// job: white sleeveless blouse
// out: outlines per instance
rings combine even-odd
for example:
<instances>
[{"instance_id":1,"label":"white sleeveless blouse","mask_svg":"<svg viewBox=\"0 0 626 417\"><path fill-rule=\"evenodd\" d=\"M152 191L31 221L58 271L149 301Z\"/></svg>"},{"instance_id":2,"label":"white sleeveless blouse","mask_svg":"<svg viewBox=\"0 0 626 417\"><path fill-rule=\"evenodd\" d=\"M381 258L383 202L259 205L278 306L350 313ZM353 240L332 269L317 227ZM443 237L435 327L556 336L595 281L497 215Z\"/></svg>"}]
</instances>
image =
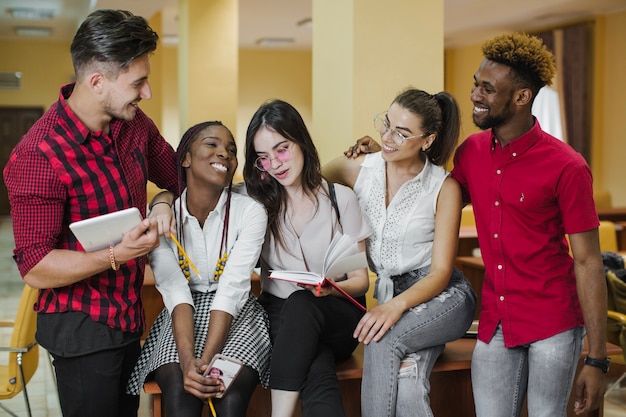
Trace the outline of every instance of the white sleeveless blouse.
<instances>
[{"instance_id":1,"label":"white sleeveless blouse","mask_svg":"<svg viewBox=\"0 0 626 417\"><path fill-rule=\"evenodd\" d=\"M385 162L380 153L366 155L354 186L364 218L373 232L367 241L367 251L370 267L378 276L376 294L379 303L387 301L393 296L393 285L389 277L430 265L431 261L437 199L444 181L449 173L442 168L434 165L427 159L424 167L418 175L401 186L388 207L385 206L386 182Z\"/></svg>"}]
</instances>

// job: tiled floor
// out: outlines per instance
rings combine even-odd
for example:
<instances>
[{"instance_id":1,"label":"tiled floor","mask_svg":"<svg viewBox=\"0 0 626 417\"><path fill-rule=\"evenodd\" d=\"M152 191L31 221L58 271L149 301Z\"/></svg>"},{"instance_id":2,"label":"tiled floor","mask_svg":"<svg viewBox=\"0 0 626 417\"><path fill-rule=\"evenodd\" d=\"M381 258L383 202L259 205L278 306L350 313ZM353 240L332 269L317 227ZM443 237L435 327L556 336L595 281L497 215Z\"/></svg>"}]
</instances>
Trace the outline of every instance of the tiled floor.
<instances>
[{"instance_id":1,"label":"tiled floor","mask_svg":"<svg viewBox=\"0 0 626 417\"><path fill-rule=\"evenodd\" d=\"M0 218L0 320L13 320L23 285L11 256L12 250L14 245L12 235L10 220L5 218ZM44 349L40 349L40 360L38 369L28 385L29 396L34 417L61 417L60 409L52 372L47 353ZM626 413L626 379L620 387L614 390L604 399L604 417L624 417ZM2 404L8 407L19 416L27 416L23 395L19 394L10 400L1 401ZM150 417L151 413L148 396L142 395L139 413L139 417ZM9 329L0 329L0 346L7 346L11 335ZM626 371L626 366L619 369L615 366L610 375L614 381L622 372ZM7 356L0 353L0 364L6 364ZM6 411L0 409L0 416L9 416Z\"/></svg>"}]
</instances>

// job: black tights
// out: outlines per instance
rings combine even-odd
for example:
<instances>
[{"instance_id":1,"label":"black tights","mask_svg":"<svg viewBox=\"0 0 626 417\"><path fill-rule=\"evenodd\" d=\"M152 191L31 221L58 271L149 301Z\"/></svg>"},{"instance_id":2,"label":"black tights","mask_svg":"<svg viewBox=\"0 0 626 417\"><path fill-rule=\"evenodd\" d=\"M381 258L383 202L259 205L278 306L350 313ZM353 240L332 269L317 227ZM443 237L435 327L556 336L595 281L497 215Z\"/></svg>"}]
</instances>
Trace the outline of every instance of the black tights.
<instances>
[{"instance_id":1,"label":"black tights","mask_svg":"<svg viewBox=\"0 0 626 417\"><path fill-rule=\"evenodd\" d=\"M155 379L161 389L166 413L167 416L182 417L200 417L205 402L183 390L183 378L179 363L171 363L159 367L155 372ZM214 397L213 402L217 415L221 417L245 417L250 399L259 381L258 373L252 368L244 366L233 382L225 396L220 399Z\"/></svg>"}]
</instances>

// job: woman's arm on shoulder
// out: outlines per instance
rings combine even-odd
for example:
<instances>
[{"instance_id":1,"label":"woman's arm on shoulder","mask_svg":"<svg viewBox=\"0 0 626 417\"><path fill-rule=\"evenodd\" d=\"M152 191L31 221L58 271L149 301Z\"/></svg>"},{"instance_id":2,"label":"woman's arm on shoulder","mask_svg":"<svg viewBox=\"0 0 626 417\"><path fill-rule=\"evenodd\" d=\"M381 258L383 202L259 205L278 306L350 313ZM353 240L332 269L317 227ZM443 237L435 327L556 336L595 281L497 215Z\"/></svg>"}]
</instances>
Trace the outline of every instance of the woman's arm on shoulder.
<instances>
[{"instance_id":1,"label":"woman's arm on shoulder","mask_svg":"<svg viewBox=\"0 0 626 417\"><path fill-rule=\"evenodd\" d=\"M345 185L351 188L353 188L360 171L360 166L365 157L364 154L356 159L352 159L345 156L340 156L329 162L322 167L322 171L323 175L328 181Z\"/></svg>"}]
</instances>

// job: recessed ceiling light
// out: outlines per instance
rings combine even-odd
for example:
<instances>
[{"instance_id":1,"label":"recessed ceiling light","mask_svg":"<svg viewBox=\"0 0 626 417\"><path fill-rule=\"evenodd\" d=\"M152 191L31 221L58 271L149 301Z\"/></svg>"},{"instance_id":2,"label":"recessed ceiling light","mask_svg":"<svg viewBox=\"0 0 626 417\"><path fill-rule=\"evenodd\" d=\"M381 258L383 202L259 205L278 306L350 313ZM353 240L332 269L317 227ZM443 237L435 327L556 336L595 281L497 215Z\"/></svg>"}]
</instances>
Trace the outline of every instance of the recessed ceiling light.
<instances>
[{"instance_id":1,"label":"recessed ceiling light","mask_svg":"<svg viewBox=\"0 0 626 417\"><path fill-rule=\"evenodd\" d=\"M292 38L273 38L268 37L264 38L260 38L256 41L256 45L263 46L285 46L294 43L294 39Z\"/></svg>"},{"instance_id":2,"label":"recessed ceiling light","mask_svg":"<svg viewBox=\"0 0 626 417\"><path fill-rule=\"evenodd\" d=\"M15 27L15 33L19 36L42 37L46 37L50 36L52 32L52 28L48 27L26 27L22 26L20 27Z\"/></svg>"},{"instance_id":3,"label":"recessed ceiling light","mask_svg":"<svg viewBox=\"0 0 626 417\"><path fill-rule=\"evenodd\" d=\"M174 34L163 34L160 38L164 45L178 45L179 41L179 39L178 35Z\"/></svg>"},{"instance_id":4,"label":"recessed ceiling light","mask_svg":"<svg viewBox=\"0 0 626 417\"><path fill-rule=\"evenodd\" d=\"M55 13L54 9L37 8L19 7L8 9L8 10L12 17L16 19L27 20L41 20L50 19L54 17Z\"/></svg>"}]
</instances>

